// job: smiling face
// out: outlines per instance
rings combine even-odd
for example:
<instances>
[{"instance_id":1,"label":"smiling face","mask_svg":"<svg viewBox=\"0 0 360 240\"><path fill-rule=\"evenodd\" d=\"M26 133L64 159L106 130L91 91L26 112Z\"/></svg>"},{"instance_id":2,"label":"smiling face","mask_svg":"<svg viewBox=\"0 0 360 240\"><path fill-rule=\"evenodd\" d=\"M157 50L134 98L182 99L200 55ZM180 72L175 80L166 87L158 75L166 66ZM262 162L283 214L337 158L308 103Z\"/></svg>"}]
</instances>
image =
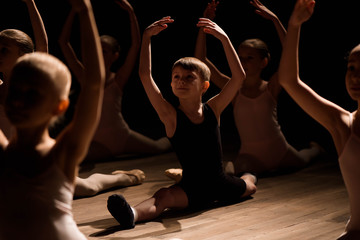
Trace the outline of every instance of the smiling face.
<instances>
[{"instance_id":1,"label":"smiling face","mask_svg":"<svg viewBox=\"0 0 360 240\"><path fill-rule=\"evenodd\" d=\"M193 70L184 69L183 67L179 66L178 66L173 69L172 74L172 78L171 85L173 92L176 96L180 98L184 98L193 96L197 96L202 95L202 91L203 82L199 76L199 74L197 71Z\"/></svg>"},{"instance_id":2,"label":"smiling face","mask_svg":"<svg viewBox=\"0 0 360 240\"><path fill-rule=\"evenodd\" d=\"M348 93L353 100L360 101L360 45L358 45L352 50L348 59L347 69L345 78L346 88L348 92Z\"/></svg>"},{"instance_id":3,"label":"smiling face","mask_svg":"<svg viewBox=\"0 0 360 240\"><path fill-rule=\"evenodd\" d=\"M206 92L209 86L210 75L210 71L206 64L196 58L192 57L185 57L176 61L173 66L172 71L172 78L171 85L174 95L180 98L188 98L201 99L202 95Z\"/></svg>"}]
</instances>

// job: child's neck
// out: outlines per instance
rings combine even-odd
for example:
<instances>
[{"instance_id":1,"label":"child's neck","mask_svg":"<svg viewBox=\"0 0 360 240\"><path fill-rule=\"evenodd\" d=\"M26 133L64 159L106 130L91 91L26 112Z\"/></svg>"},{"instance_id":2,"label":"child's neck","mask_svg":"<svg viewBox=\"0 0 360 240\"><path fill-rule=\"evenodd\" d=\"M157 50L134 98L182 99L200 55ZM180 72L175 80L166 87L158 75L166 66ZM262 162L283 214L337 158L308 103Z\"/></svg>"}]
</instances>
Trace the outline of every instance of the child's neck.
<instances>
[{"instance_id":1,"label":"child's neck","mask_svg":"<svg viewBox=\"0 0 360 240\"><path fill-rule=\"evenodd\" d=\"M50 136L48 131L47 128L40 127L35 129L34 128L30 129L27 128L25 129L20 128L16 129L16 132L15 137L13 142L19 147L25 147L30 148L34 147L37 148L37 146L45 146L53 142L53 140Z\"/></svg>"},{"instance_id":2,"label":"child's neck","mask_svg":"<svg viewBox=\"0 0 360 240\"><path fill-rule=\"evenodd\" d=\"M261 85L263 81L261 77L259 76L261 75L255 75L253 76L247 76L243 83L243 88L245 88L258 89Z\"/></svg>"},{"instance_id":3,"label":"child's neck","mask_svg":"<svg viewBox=\"0 0 360 240\"><path fill-rule=\"evenodd\" d=\"M197 102L192 102L188 101L184 102L180 101L179 109L183 111L188 118L193 122L195 123L199 123L203 121L203 105L201 101Z\"/></svg>"}]
</instances>

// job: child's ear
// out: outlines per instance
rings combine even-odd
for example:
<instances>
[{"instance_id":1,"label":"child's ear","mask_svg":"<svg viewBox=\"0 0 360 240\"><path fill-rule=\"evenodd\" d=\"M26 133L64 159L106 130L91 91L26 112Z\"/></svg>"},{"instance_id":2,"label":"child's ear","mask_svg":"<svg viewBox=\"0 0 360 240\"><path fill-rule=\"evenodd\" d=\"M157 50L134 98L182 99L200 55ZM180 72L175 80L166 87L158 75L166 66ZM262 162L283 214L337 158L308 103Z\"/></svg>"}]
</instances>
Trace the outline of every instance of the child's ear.
<instances>
[{"instance_id":1,"label":"child's ear","mask_svg":"<svg viewBox=\"0 0 360 240\"><path fill-rule=\"evenodd\" d=\"M117 61L120 55L119 52L115 52L113 55L113 60L115 63L116 59Z\"/></svg>"},{"instance_id":2,"label":"child's ear","mask_svg":"<svg viewBox=\"0 0 360 240\"><path fill-rule=\"evenodd\" d=\"M204 81L203 87L203 91L204 89L205 91L209 88L210 84L210 81Z\"/></svg>"},{"instance_id":3,"label":"child's ear","mask_svg":"<svg viewBox=\"0 0 360 240\"><path fill-rule=\"evenodd\" d=\"M263 69L268 65L269 61L269 59L268 58L264 58L262 61L262 67Z\"/></svg>"},{"instance_id":4,"label":"child's ear","mask_svg":"<svg viewBox=\"0 0 360 240\"><path fill-rule=\"evenodd\" d=\"M61 99L57 106L55 110L54 109L54 114L56 115L60 115L64 113L67 109L69 105L70 101L69 103L69 99L63 99L62 101Z\"/></svg>"}]
</instances>

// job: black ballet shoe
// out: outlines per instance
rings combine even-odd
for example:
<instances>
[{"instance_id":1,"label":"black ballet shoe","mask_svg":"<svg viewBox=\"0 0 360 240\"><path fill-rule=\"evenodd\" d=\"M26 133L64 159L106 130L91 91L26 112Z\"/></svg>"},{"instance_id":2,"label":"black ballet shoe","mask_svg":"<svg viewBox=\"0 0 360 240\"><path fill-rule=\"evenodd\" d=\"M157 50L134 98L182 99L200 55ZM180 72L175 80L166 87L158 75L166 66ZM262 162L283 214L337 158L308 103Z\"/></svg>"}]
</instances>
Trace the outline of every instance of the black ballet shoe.
<instances>
[{"instance_id":1,"label":"black ballet shoe","mask_svg":"<svg viewBox=\"0 0 360 240\"><path fill-rule=\"evenodd\" d=\"M108 210L111 214L120 224L124 229L131 229L135 227L134 216L133 212L130 206L122 195L114 194L110 196L109 197L107 201L107 206Z\"/></svg>"}]
</instances>

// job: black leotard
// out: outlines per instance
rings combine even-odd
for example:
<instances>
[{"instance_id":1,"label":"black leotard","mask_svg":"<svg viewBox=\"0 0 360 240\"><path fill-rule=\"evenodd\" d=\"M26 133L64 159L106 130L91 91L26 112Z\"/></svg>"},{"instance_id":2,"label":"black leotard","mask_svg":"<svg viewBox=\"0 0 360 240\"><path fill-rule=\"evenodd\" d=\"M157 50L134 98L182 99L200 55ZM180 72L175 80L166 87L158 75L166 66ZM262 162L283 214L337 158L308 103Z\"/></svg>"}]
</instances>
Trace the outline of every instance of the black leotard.
<instances>
[{"instance_id":1,"label":"black leotard","mask_svg":"<svg viewBox=\"0 0 360 240\"><path fill-rule=\"evenodd\" d=\"M220 201L224 200L229 201L239 200L246 189L246 184L241 178L230 176L224 173L222 165L222 149L220 131L217 119L209 105L204 104L203 108L204 120L201 124L193 124L181 110L177 109L177 125L175 133L173 137L169 139L178 158L183 170L183 176L179 186L184 190L188 197L189 201L189 206L195 207L210 203L218 200Z\"/></svg>"}]
</instances>

